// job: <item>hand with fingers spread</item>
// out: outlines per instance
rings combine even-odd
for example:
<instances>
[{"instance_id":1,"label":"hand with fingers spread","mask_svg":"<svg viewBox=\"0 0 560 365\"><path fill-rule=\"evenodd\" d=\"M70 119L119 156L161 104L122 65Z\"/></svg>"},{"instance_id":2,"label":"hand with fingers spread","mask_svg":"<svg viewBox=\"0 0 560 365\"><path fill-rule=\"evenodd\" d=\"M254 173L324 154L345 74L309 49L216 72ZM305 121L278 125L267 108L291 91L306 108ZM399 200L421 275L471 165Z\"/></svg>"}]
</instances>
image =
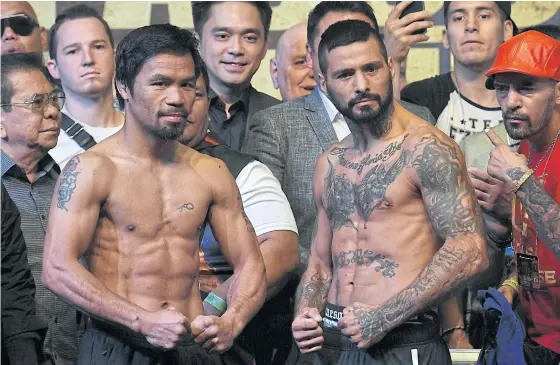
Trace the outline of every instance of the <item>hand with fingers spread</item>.
<instances>
[{"instance_id":1,"label":"hand with fingers spread","mask_svg":"<svg viewBox=\"0 0 560 365\"><path fill-rule=\"evenodd\" d=\"M358 348L368 348L379 342L387 333L384 330L382 324L383 322L376 307L371 306L360 303L355 303L343 310L343 318L339 320L339 327L344 335L349 336L351 341L356 344Z\"/></svg>"},{"instance_id":2,"label":"hand with fingers spread","mask_svg":"<svg viewBox=\"0 0 560 365\"><path fill-rule=\"evenodd\" d=\"M517 182L522 175L529 171L527 159L526 157L511 150L509 146L493 131L488 131L486 134L495 147L491 152L487 170L489 175L501 181L505 184L505 188L508 192L514 189Z\"/></svg>"},{"instance_id":3,"label":"hand with fingers spread","mask_svg":"<svg viewBox=\"0 0 560 365\"><path fill-rule=\"evenodd\" d=\"M189 321L184 315L180 313L173 307L169 307L169 308L155 312L149 312L140 318L140 331L146 338L149 343L155 346L171 349L175 347L181 339L182 335L186 333L189 325Z\"/></svg>"},{"instance_id":4,"label":"hand with fingers spread","mask_svg":"<svg viewBox=\"0 0 560 365\"><path fill-rule=\"evenodd\" d=\"M468 170L480 207L487 213L501 220L507 220L511 218L512 200L512 195L504 186L503 182L491 176L485 171L474 168L467 169Z\"/></svg>"},{"instance_id":5,"label":"hand with fingers spread","mask_svg":"<svg viewBox=\"0 0 560 365\"><path fill-rule=\"evenodd\" d=\"M430 19L433 14L429 11L423 11L408 14L401 19L399 17L405 8L410 5L413 1L405 1L395 6L391 11L385 23L384 34L384 40L389 56L393 58L394 63L400 63L405 60L412 45L429 40L429 37L425 34L411 34L414 32L426 28L431 28L434 24Z\"/></svg>"},{"instance_id":6,"label":"hand with fingers spread","mask_svg":"<svg viewBox=\"0 0 560 365\"><path fill-rule=\"evenodd\" d=\"M292 324L292 330L294 338L302 354L303 353L308 353L320 350L324 341L322 329L319 324L322 320L322 318L317 308L304 308L295 318Z\"/></svg>"},{"instance_id":7,"label":"hand with fingers spread","mask_svg":"<svg viewBox=\"0 0 560 365\"><path fill-rule=\"evenodd\" d=\"M191 330L197 344L201 345L203 349L211 353L221 353L228 350L232 345L235 338L233 322L224 317L208 316L197 316L191 324Z\"/></svg>"}]
</instances>

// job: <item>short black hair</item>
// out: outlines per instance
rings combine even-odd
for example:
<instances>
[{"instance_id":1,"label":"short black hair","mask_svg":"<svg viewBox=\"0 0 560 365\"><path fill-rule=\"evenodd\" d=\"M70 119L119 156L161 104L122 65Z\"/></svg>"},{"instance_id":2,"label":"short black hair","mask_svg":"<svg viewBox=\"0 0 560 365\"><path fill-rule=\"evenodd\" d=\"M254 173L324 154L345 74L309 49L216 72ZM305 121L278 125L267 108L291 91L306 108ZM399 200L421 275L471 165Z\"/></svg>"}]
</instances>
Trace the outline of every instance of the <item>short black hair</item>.
<instances>
[{"instance_id":1,"label":"short black hair","mask_svg":"<svg viewBox=\"0 0 560 365\"><path fill-rule=\"evenodd\" d=\"M377 41L382 55L386 63L388 63L388 57L387 50L381 37L378 31L369 24L363 21L355 20L345 20L332 24L323 34L319 46L318 54L319 64L322 73L325 78L327 77L328 65L328 53L332 50L339 47L349 45L358 42L366 42L372 37Z\"/></svg>"},{"instance_id":2,"label":"short black hair","mask_svg":"<svg viewBox=\"0 0 560 365\"><path fill-rule=\"evenodd\" d=\"M84 4L80 4L72 7L66 10L57 16L55 22L49 31L48 42L48 49L50 58L56 61L57 49L56 51L57 43L57 32L64 22L72 20L90 18L94 18L98 20L103 24L110 41L111 47L114 48L114 39L110 28L107 22L92 8Z\"/></svg>"},{"instance_id":3,"label":"short black hair","mask_svg":"<svg viewBox=\"0 0 560 365\"><path fill-rule=\"evenodd\" d=\"M191 4L194 28L201 40L203 35L202 33L204 25L209 19L212 6L224 2L222 1L192 1ZM268 39L272 16L272 7L268 1L245 1L251 4L258 10L264 30L264 34L265 40Z\"/></svg>"},{"instance_id":4,"label":"short black hair","mask_svg":"<svg viewBox=\"0 0 560 365\"><path fill-rule=\"evenodd\" d=\"M308 16L307 29L307 35L308 43L312 50L314 46L313 41L316 35L317 28L319 23L327 14L332 12L349 13L361 13L371 20L375 27L375 28L379 29L378 23L372 8L369 4L364 1L322 1L312 9Z\"/></svg>"},{"instance_id":5,"label":"short black hair","mask_svg":"<svg viewBox=\"0 0 560 365\"><path fill-rule=\"evenodd\" d=\"M521 33L532 30L542 33L552 38L554 38L559 41L560 41L560 27L556 25L550 24L540 24L542 25L537 25L529 27L524 28L519 32Z\"/></svg>"},{"instance_id":6,"label":"short black hair","mask_svg":"<svg viewBox=\"0 0 560 365\"><path fill-rule=\"evenodd\" d=\"M13 86L9 78L10 74L15 71L23 71L27 72L37 70L44 74L48 81L52 84L52 80L45 66L43 65L42 54L38 53L15 53L13 54L7 54L1 55L1 104L10 104L13 94ZM2 108L7 112L11 112L11 106L3 106Z\"/></svg>"},{"instance_id":7,"label":"short black hair","mask_svg":"<svg viewBox=\"0 0 560 365\"><path fill-rule=\"evenodd\" d=\"M195 36L191 32L169 24L157 24L138 28L129 33L123 40L119 42L116 53L116 71L115 84L119 83L128 88L130 94L133 95L133 87L135 79L144 63L150 59L160 54L187 55L191 55L194 61L196 76L198 76L202 59L198 51L198 42ZM120 108L124 110L124 100L117 89L116 93Z\"/></svg>"}]
</instances>

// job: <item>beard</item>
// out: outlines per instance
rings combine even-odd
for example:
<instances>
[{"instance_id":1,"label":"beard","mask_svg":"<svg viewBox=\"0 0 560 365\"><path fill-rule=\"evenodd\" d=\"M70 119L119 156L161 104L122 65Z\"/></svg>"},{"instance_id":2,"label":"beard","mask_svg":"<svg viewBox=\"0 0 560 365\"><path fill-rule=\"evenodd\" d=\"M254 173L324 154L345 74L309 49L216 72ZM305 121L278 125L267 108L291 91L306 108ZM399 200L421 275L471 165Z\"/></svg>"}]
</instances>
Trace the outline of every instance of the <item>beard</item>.
<instances>
[{"instance_id":1,"label":"beard","mask_svg":"<svg viewBox=\"0 0 560 365\"><path fill-rule=\"evenodd\" d=\"M159 139L166 140L176 140L180 138L183 134L184 130L186 126L186 121L176 126L171 127L167 126L153 126L148 129L149 133L153 136Z\"/></svg>"},{"instance_id":2,"label":"beard","mask_svg":"<svg viewBox=\"0 0 560 365\"><path fill-rule=\"evenodd\" d=\"M390 78L385 93L386 97L382 98L380 94L366 93L361 93L357 95L349 101L345 102L338 99L332 91L327 88L329 95L333 96L331 100L335 106L344 117L360 125L368 125L373 136L377 138L381 138L389 132L392 126L390 118L394 110L393 99L393 84ZM356 113L353 109L354 105L364 100L375 100L379 102L379 106L376 111L371 106L367 105L360 108L360 112Z\"/></svg>"},{"instance_id":3,"label":"beard","mask_svg":"<svg viewBox=\"0 0 560 365\"><path fill-rule=\"evenodd\" d=\"M552 118L554 95L552 95L547 101L542 114L534 124L528 115L508 110L504 114L504 125L508 134L512 139L521 140L529 138L542 131L548 124ZM515 119L523 121L525 123L514 125L510 124L510 119Z\"/></svg>"}]
</instances>

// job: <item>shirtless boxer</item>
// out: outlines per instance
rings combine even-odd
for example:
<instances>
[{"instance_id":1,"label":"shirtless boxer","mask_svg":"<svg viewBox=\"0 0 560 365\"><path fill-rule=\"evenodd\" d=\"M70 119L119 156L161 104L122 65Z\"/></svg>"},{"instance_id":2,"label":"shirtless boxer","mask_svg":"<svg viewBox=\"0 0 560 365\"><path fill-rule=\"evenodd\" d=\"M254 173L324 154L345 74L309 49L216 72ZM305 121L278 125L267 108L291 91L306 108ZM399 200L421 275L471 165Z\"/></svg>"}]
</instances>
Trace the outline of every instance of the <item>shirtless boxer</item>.
<instances>
[{"instance_id":1,"label":"shirtless boxer","mask_svg":"<svg viewBox=\"0 0 560 365\"><path fill-rule=\"evenodd\" d=\"M86 152L71 159L61 174L54 196L45 246L43 280L50 289L94 318L82 342L79 364L203 364L220 362L218 353L225 351L264 302L266 282L264 266L253 228L243 211L237 187L227 168L221 161L202 155L174 140L182 135L195 98L195 85L200 58L195 38L190 32L166 24L139 28L128 34L119 44L116 56L116 82L120 104L126 109L126 121L122 130ZM210 222L224 253L234 266L236 279L228 292L228 310L220 317L204 316L198 285L198 243L207 218ZM77 262L82 255L86 260L89 272Z\"/></svg>"},{"instance_id":2,"label":"shirtless boxer","mask_svg":"<svg viewBox=\"0 0 560 365\"><path fill-rule=\"evenodd\" d=\"M309 263L298 290L296 301L296 317L292 325L294 336L302 353L312 353L314 364L411 364L413 349L417 349L419 364L451 364L449 352L439 335L437 316L430 308L488 265L483 226L478 205L466 171L460 149L451 139L426 122L408 112L393 100L391 79L392 67L379 34L366 23L353 20L333 24L323 35L319 50L319 59L322 72L321 87L346 118L351 129L351 135L319 157L315 168L314 195L318 213Z\"/></svg>"}]
</instances>

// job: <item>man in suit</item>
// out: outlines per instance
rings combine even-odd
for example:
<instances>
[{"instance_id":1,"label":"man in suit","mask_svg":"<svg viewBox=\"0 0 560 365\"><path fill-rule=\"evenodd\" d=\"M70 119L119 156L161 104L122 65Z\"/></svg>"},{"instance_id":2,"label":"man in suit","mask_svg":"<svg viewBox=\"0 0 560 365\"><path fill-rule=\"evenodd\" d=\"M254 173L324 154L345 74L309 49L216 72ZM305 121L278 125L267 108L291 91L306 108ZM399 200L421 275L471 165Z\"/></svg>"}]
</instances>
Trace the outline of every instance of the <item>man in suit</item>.
<instances>
[{"instance_id":1,"label":"man in suit","mask_svg":"<svg viewBox=\"0 0 560 365\"><path fill-rule=\"evenodd\" d=\"M297 98L255 114L250 122L249 132L243 150L256 156L269 167L280 183L291 205L299 231L300 259L299 274L305 268L308 256L312 230L316 215L316 210L312 195L313 170L317 157L328 149L330 145L340 141L351 133L345 120L332 103L319 89L315 88L309 96ZM319 82L318 48L322 33L331 25L337 22L350 19L365 21L378 30L378 24L372 9L367 3L359 1L322 1L310 12L307 26L308 48L307 61L313 69L314 78ZM408 110L433 124L433 118L427 109L410 104L400 103Z\"/></svg>"},{"instance_id":2,"label":"man in suit","mask_svg":"<svg viewBox=\"0 0 560 365\"><path fill-rule=\"evenodd\" d=\"M210 80L210 103L209 110L210 120L209 129L215 133L231 148L235 150L241 149L248 127L248 121L254 113L280 103L277 99L256 90L251 86L251 81L267 51L266 47L273 9L267 1L223 2L194 1L192 5L194 27L200 39L201 56L207 66Z\"/></svg>"}]
</instances>

